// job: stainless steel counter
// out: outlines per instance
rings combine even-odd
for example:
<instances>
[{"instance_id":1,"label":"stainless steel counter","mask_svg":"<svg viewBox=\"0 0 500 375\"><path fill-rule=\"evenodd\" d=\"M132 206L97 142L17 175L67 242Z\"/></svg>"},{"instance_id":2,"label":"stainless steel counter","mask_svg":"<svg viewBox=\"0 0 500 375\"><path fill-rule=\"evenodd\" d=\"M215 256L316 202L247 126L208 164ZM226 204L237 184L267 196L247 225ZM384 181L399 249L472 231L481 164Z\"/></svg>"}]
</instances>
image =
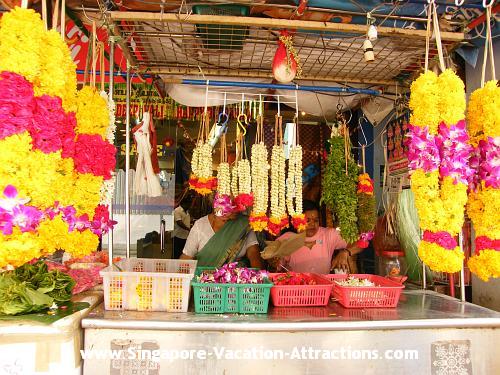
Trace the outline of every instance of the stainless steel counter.
<instances>
[{"instance_id":1,"label":"stainless steel counter","mask_svg":"<svg viewBox=\"0 0 500 375\"><path fill-rule=\"evenodd\" d=\"M191 331L246 331L250 332L263 331L291 331L361 330L428 328L473 328L478 327L491 328L500 327L500 313L468 303L462 303L456 299L433 292L416 290L403 292L397 308L383 308L347 309L332 301L328 307L276 307L270 306L268 314L243 315L239 314L209 314L150 312L126 311L106 311L102 304L82 321L83 328Z\"/></svg>"},{"instance_id":2,"label":"stainless steel counter","mask_svg":"<svg viewBox=\"0 0 500 375\"><path fill-rule=\"evenodd\" d=\"M84 375L108 374L115 375L138 373L152 375L170 374L183 375L274 375L281 372L290 375L321 375L333 372L337 375L366 374L396 375L407 374L455 374L472 375L496 373L500 365L498 346L500 339L500 313L432 292L406 290L402 295L398 307L391 309L344 309L337 302L325 307L270 308L268 314L258 315L209 314L120 311L104 311L102 305L82 321L85 334L85 347L88 352L106 356L87 358L84 362ZM138 352L149 354L142 357L135 356ZM120 356L111 358L111 351Z\"/></svg>"}]
</instances>

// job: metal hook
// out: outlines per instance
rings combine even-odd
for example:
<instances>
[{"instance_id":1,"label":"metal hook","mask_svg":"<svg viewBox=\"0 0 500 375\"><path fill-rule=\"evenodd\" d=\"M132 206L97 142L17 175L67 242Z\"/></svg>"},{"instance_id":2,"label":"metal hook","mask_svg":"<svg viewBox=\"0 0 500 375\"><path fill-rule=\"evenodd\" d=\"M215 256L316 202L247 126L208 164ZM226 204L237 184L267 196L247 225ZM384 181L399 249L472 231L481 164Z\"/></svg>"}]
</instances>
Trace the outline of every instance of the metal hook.
<instances>
[{"instance_id":1,"label":"metal hook","mask_svg":"<svg viewBox=\"0 0 500 375\"><path fill-rule=\"evenodd\" d=\"M218 119L217 123L221 126L225 126L228 122L229 120L229 116L226 113L222 112L218 114ZM224 121L221 121L223 117L224 117Z\"/></svg>"},{"instance_id":2,"label":"metal hook","mask_svg":"<svg viewBox=\"0 0 500 375\"><path fill-rule=\"evenodd\" d=\"M243 134L243 138L246 134L246 127L248 124L248 120L246 114L242 113L238 115L237 121L237 125L240 127ZM241 118L243 118L243 122L242 123Z\"/></svg>"},{"instance_id":3,"label":"metal hook","mask_svg":"<svg viewBox=\"0 0 500 375\"><path fill-rule=\"evenodd\" d=\"M359 146L364 147L368 145L368 142L362 125L362 121L365 120L366 120L364 113L363 113L361 117L358 120L358 126L361 130L364 140L365 141L363 145L358 139L358 142Z\"/></svg>"}]
</instances>

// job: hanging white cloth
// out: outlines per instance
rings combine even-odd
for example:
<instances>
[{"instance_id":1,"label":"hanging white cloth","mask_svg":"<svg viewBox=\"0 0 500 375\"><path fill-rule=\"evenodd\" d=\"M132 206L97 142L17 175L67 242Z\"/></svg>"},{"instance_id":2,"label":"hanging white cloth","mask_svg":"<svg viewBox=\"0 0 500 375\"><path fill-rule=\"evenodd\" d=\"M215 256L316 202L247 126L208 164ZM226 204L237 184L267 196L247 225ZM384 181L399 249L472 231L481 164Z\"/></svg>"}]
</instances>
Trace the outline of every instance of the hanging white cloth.
<instances>
[{"instance_id":1,"label":"hanging white cloth","mask_svg":"<svg viewBox=\"0 0 500 375\"><path fill-rule=\"evenodd\" d=\"M137 129L134 133L134 137L136 144L138 155L135 178L135 191L137 195L146 195L150 197L162 196L162 189L159 178L154 172L151 159L150 128L150 112L145 112L143 116L142 123L135 129Z\"/></svg>"}]
</instances>

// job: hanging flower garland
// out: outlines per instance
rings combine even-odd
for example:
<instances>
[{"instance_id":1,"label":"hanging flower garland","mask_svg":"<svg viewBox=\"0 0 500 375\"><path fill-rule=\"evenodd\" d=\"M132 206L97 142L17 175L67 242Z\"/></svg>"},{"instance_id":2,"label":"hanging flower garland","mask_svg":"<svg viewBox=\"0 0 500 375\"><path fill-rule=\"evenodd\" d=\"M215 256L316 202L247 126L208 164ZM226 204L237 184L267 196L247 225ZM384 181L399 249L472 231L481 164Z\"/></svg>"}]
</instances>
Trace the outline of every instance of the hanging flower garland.
<instances>
[{"instance_id":1,"label":"hanging flower garland","mask_svg":"<svg viewBox=\"0 0 500 375\"><path fill-rule=\"evenodd\" d=\"M282 120L281 116L276 116L275 129L275 144L272 149L271 156L271 187L270 191L271 197L270 216L267 229L270 234L274 236L279 235L282 230L288 226L288 218L286 212L286 162L283 145L282 144Z\"/></svg>"},{"instance_id":2,"label":"hanging flower garland","mask_svg":"<svg viewBox=\"0 0 500 375\"><path fill-rule=\"evenodd\" d=\"M299 232L305 230L307 223L303 210L302 199L302 148L300 145L296 145L291 148L289 157L288 174L287 194L286 196L288 213L291 217L293 227Z\"/></svg>"},{"instance_id":3,"label":"hanging flower garland","mask_svg":"<svg viewBox=\"0 0 500 375\"><path fill-rule=\"evenodd\" d=\"M497 85L497 81L489 81L481 88L472 93L469 103L467 115L468 125L473 144L476 145L476 162L477 168L469 194L467 212L473 223L476 235L475 244L475 254L469 259L468 264L470 270L484 281L488 281L490 277L496 278L500 277L500 108L500 89Z\"/></svg>"},{"instance_id":4,"label":"hanging flower garland","mask_svg":"<svg viewBox=\"0 0 500 375\"><path fill-rule=\"evenodd\" d=\"M246 210L253 205L253 195L251 189L252 180L250 163L246 156L246 148L245 141L246 129L244 124L246 124L246 115L240 113L237 120L236 143L236 159L232 173L232 191L234 199L235 210L241 212Z\"/></svg>"},{"instance_id":5,"label":"hanging flower garland","mask_svg":"<svg viewBox=\"0 0 500 375\"><path fill-rule=\"evenodd\" d=\"M38 14L31 10L17 8L4 14L0 22L0 114L0 199L0 268L18 266L34 258L48 255L59 249L77 256L88 254L96 249L101 235L111 228L114 224L99 206L100 192L104 177L109 177L114 166L115 147L102 139L98 142L84 140L94 137L95 131L89 126L87 130L91 134L79 134L79 142L75 142L75 131L78 127L74 111L76 107L76 71L67 46L54 31L46 31ZM94 155L92 161L88 156L91 150Z\"/></svg>"},{"instance_id":6,"label":"hanging flower garland","mask_svg":"<svg viewBox=\"0 0 500 375\"><path fill-rule=\"evenodd\" d=\"M220 163L217 169L217 192L220 197L231 197L231 181L230 166L227 160L227 154L226 135L227 134L223 133L220 139L220 145L221 149L220 156Z\"/></svg>"},{"instance_id":7,"label":"hanging flower garland","mask_svg":"<svg viewBox=\"0 0 500 375\"><path fill-rule=\"evenodd\" d=\"M257 120L257 128L256 143L252 145L251 154L252 191L254 198L253 210L250 215L249 220L250 225L254 231L259 232L267 229L268 221L267 213L268 209L269 194L268 171L269 173L268 154L267 148L263 140L263 117L259 116Z\"/></svg>"},{"instance_id":8,"label":"hanging flower garland","mask_svg":"<svg viewBox=\"0 0 500 375\"><path fill-rule=\"evenodd\" d=\"M203 116L197 143L193 151L191 164L192 174L189 180L189 187L202 195L208 195L217 188L217 180L213 176L213 164L212 153L213 149L207 140L209 133L209 119L208 114L206 111Z\"/></svg>"},{"instance_id":9,"label":"hanging flower garland","mask_svg":"<svg viewBox=\"0 0 500 375\"><path fill-rule=\"evenodd\" d=\"M419 245L419 256L433 271L452 273L460 271L463 265L463 254L459 249L456 237L461 230L464 220L464 209L467 199L467 186L471 173L468 163L471 151L468 141L464 120L465 100L464 84L454 72L448 69L439 76L429 70L414 81L411 87L410 107L413 111L408 142L409 150L408 155L412 186L415 197L415 202L419 216L420 226L423 231L423 238Z\"/></svg>"},{"instance_id":10,"label":"hanging flower garland","mask_svg":"<svg viewBox=\"0 0 500 375\"><path fill-rule=\"evenodd\" d=\"M355 243L359 238L357 223L356 209L358 204L358 200L356 192L356 186L358 178L358 167L354 159L350 154L349 148L350 144L347 125L343 124L337 129L333 127L330 142L330 152L322 182L323 187L322 192L322 201L326 204L327 208L331 209L337 219L340 229L340 233L343 239L348 243Z\"/></svg>"},{"instance_id":11,"label":"hanging flower garland","mask_svg":"<svg viewBox=\"0 0 500 375\"><path fill-rule=\"evenodd\" d=\"M374 229L377 217L376 214L376 204L374 194L374 182L370 177L368 173L364 173L358 176L357 195L358 200L357 211L359 238L356 244L358 248L365 248L369 246L369 241L373 239L374 235Z\"/></svg>"}]
</instances>

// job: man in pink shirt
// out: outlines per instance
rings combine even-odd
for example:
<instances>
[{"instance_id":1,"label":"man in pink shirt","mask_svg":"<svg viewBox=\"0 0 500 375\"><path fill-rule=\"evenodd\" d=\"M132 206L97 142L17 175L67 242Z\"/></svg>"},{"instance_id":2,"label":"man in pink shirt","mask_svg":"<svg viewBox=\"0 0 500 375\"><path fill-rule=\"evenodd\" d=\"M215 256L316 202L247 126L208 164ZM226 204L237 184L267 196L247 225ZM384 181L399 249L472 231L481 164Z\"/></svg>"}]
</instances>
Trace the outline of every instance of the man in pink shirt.
<instances>
[{"instance_id":1,"label":"man in pink shirt","mask_svg":"<svg viewBox=\"0 0 500 375\"><path fill-rule=\"evenodd\" d=\"M341 236L339 231L334 228L325 228L319 226L319 208L313 201L304 201L304 212L307 222L305 244L300 248L289 256L282 258L281 263L283 267L290 271L297 272L306 272L322 274L329 274L330 270L335 268L348 270L348 257L364 250L354 246L348 246ZM277 241L283 240L293 235L293 233L284 233ZM336 256L332 260L335 250L338 250Z\"/></svg>"}]
</instances>

